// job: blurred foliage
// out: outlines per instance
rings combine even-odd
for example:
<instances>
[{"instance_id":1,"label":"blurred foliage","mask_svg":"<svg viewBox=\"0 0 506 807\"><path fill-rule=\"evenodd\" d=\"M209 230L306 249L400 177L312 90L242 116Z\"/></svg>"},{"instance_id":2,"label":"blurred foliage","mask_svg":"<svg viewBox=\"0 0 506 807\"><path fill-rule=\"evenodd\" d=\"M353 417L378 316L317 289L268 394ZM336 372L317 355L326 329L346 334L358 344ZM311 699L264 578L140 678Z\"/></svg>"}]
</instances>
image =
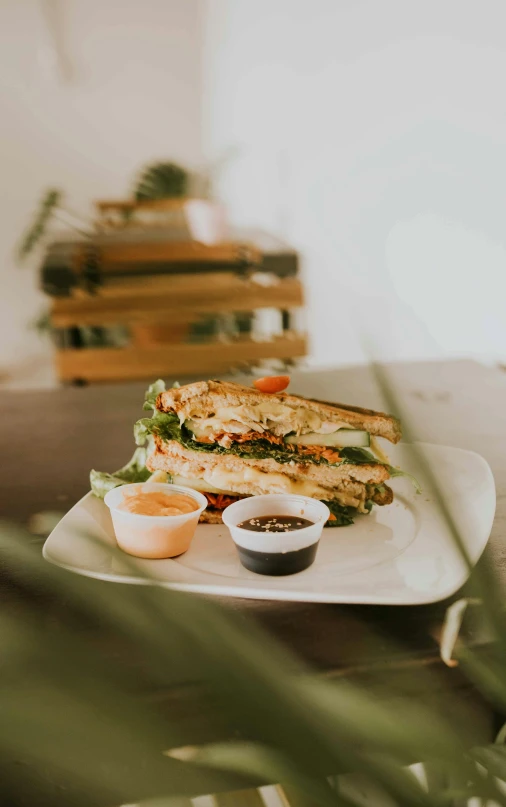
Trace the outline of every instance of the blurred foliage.
<instances>
[{"instance_id":1,"label":"blurred foliage","mask_svg":"<svg viewBox=\"0 0 506 807\"><path fill-rule=\"evenodd\" d=\"M143 201L161 199L166 199L183 197L186 195L188 184L188 173L180 166L172 162L163 162L150 165L143 172L134 189L134 196L137 201Z\"/></svg>"},{"instance_id":2,"label":"blurred foliage","mask_svg":"<svg viewBox=\"0 0 506 807\"><path fill-rule=\"evenodd\" d=\"M30 322L30 327L34 330L41 336L52 332L52 325L51 320L50 311L45 308Z\"/></svg>"},{"instance_id":3,"label":"blurred foliage","mask_svg":"<svg viewBox=\"0 0 506 807\"><path fill-rule=\"evenodd\" d=\"M345 773L357 774L373 785L381 803L401 807L445 807L474 798L506 807L506 796L499 780L506 780L506 748L489 744L467 701L429 667L418 664L403 673L410 685L401 687L390 662L401 652L385 635L375 635L371 624L361 635L362 653L381 650L375 668L368 667L367 686L342 677L321 677L241 613L209 599L162 588L142 571L149 567L115 550L112 563L128 564L134 576L144 576L145 585L112 584L75 575L44 562L36 545L19 527L5 525L0 528L0 563L8 600L0 613L0 775L3 803L10 805L52 805L66 807L150 802L158 806L178 804L172 800L280 782L294 805L332 807L360 807L361 798L331 785L328 778ZM461 645L456 646L460 683L473 684L483 701L503 712L506 708L506 639L504 601L494 576L481 564L473 574L472 591L480 598L490 640L485 652ZM377 379L394 412L400 412L382 370L376 369ZM427 788L407 766L422 761L431 774ZM466 552L440 492L441 505L460 548Z\"/></svg>"},{"instance_id":4,"label":"blurred foliage","mask_svg":"<svg viewBox=\"0 0 506 807\"><path fill-rule=\"evenodd\" d=\"M122 347L128 344L130 338L127 327L122 325L111 325L106 327L100 326L74 326L72 330L72 343L74 347L98 348L105 347ZM55 329L52 324L50 312L44 308L30 323L30 328L36 331L41 337L48 336L53 338L57 345L66 343L61 329Z\"/></svg>"},{"instance_id":5,"label":"blurred foliage","mask_svg":"<svg viewBox=\"0 0 506 807\"><path fill-rule=\"evenodd\" d=\"M33 220L22 237L18 250L18 258L21 260L27 257L33 250L44 236L52 216L56 209L61 203L63 196L62 191L55 189L50 189L44 195L35 213Z\"/></svg>"},{"instance_id":6,"label":"blurred foliage","mask_svg":"<svg viewBox=\"0 0 506 807\"><path fill-rule=\"evenodd\" d=\"M113 585L71 574L42 561L38 549L17 526L2 526L0 550L4 579L16 591L15 604L3 608L0 618L0 733L2 790L7 804L117 805L146 799L190 796L280 782L316 805L354 805L328 785L327 776L344 772L361 773L394 805L446 805L457 797L477 796L506 804L494 776L506 778L506 754L503 747L475 747L479 736L457 699L445 714L431 709L423 696L409 698L396 690L395 681L382 680L382 698L347 681L320 678L246 618L207 599L164 589L147 579L144 586ZM496 637L499 643L492 660L485 661L467 648L460 659L482 693L500 705L506 704L506 684L503 661L504 637ZM448 783L430 794L406 766L416 760L437 765ZM424 670L416 672L418 693L428 693L436 681ZM136 576L142 573L134 560L126 558Z\"/></svg>"},{"instance_id":7,"label":"blurred foliage","mask_svg":"<svg viewBox=\"0 0 506 807\"><path fill-rule=\"evenodd\" d=\"M173 162L160 162L148 166L142 173L135 186L134 195L137 201L183 197L187 192L189 176L186 170ZM62 203L65 196L60 189L51 188L45 192L30 223L21 238L16 257L21 261L30 255L46 234L52 219L59 212L65 212ZM89 235L88 228L84 230L77 228L67 220L66 224L84 235ZM127 220L130 216L131 210L124 215Z\"/></svg>"}]
</instances>

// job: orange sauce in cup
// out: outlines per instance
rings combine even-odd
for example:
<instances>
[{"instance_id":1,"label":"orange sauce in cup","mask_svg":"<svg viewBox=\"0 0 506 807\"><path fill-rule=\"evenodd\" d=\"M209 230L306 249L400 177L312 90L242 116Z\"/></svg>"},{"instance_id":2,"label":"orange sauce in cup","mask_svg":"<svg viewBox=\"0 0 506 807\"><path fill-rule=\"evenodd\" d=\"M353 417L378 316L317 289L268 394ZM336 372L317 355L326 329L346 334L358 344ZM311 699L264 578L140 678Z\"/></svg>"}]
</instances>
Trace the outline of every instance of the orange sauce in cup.
<instances>
[{"instance_id":1,"label":"orange sauce in cup","mask_svg":"<svg viewBox=\"0 0 506 807\"><path fill-rule=\"evenodd\" d=\"M177 516L189 513L198 509L198 504L192 497L182 494L168 494L157 491L139 492L124 497L123 502L118 505L118 509L134 514L159 517L162 516Z\"/></svg>"},{"instance_id":2,"label":"orange sauce in cup","mask_svg":"<svg viewBox=\"0 0 506 807\"><path fill-rule=\"evenodd\" d=\"M137 557L157 559L175 557L188 550L196 529L199 518L199 504L192 496L176 492L172 494L154 490L144 491L140 487L135 492L125 493L122 499L111 512L117 541L120 548L127 553Z\"/></svg>"}]
</instances>

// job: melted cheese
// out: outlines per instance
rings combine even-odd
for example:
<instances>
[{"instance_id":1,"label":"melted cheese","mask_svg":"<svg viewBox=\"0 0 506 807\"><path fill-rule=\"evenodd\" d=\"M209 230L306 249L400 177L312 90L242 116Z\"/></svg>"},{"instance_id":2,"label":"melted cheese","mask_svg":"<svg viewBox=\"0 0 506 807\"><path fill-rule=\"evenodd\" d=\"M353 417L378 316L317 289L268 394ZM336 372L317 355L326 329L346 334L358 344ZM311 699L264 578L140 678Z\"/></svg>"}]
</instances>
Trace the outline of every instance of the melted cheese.
<instances>
[{"instance_id":1,"label":"melted cheese","mask_svg":"<svg viewBox=\"0 0 506 807\"><path fill-rule=\"evenodd\" d=\"M380 462L390 464L390 461L387 455L383 450L379 442L378 438L371 435L370 440L370 449Z\"/></svg>"},{"instance_id":2,"label":"melted cheese","mask_svg":"<svg viewBox=\"0 0 506 807\"><path fill-rule=\"evenodd\" d=\"M234 491L222 489L214 486L210 483L201 478L190 478L178 475L173 475L172 480L173 484L191 488L201 492L208 493L230 495L234 495Z\"/></svg>"},{"instance_id":3,"label":"melted cheese","mask_svg":"<svg viewBox=\"0 0 506 807\"><path fill-rule=\"evenodd\" d=\"M329 490L312 481L304 479L300 480L295 480L283 474L274 472L270 473L263 472L253 467L248 467L240 472L225 471L217 468L204 474L204 479L218 489L242 491L237 489L249 485L259 488L265 493L278 492L293 494L298 494L314 498L324 498L329 495Z\"/></svg>"},{"instance_id":4,"label":"melted cheese","mask_svg":"<svg viewBox=\"0 0 506 807\"><path fill-rule=\"evenodd\" d=\"M202 492L232 495L239 493L250 493L243 488L247 484L254 485L265 493L278 492L302 495L323 500L336 499L343 505L347 506L358 507L361 512L368 512L364 507L364 502L357 496L344 491L331 491L307 479L295 480L278 473L265 473L254 468L247 468L240 472L234 472L217 469L204 474L204 478L197 479L180 476L173 476L173 483L193 488Z\"/></svg>"},{"instance_id":5,"label":"melted cheese","mask_svg":"<svg viewBox=\"0 0 506 807\"><path fill-rule=\"evenodd\" d=\"M341 428L353 428L347 422L336 420L325 420L317 413L303 407L293 408L275 401L251 405L246 404L235 407L222 407L217 409L213 417L204 418L195 416L187 421L187 425L198 437L209 436L222 432L242 434L252 431L260 433L268 431L276 435L283 436L294 431L297 435L313 432L324 434L332 433Z\"/></svg>"}]
</instances>

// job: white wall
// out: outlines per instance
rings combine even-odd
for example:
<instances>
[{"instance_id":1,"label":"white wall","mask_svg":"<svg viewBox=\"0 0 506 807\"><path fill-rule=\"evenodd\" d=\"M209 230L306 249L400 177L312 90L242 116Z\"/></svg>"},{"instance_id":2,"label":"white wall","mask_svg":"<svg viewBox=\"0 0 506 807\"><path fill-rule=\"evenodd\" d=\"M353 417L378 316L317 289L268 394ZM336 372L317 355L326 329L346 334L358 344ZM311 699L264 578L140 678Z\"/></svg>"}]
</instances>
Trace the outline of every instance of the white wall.
<instances>
[{"instance_id":1,"label":"white wall","mask_svg":"<svg viewBox=\"0 0 506 807\"><path fill-rule=\"evenodd\" d=\"M41 342L26 326L42 307L45 299L37 292L36 259L21 270L13 264L13 249L40 196L49 185L66 190L70 206L85 212L93 199L124 197L139 167L156 158L173 158L189 165L201 162L201 44L202 31L201 0L3 0L0 6L0 160L2 192L0 202L0 370L41 352ZM62 21L63 43L73 72L69 81L62 78L52 60L51 39L44 12L59 11L55 19Z\"/></svg>"},{"instance_id":2,"label":"white wall","mask_svg":"<svg viewBox=\"0 0 506 807\"><path fill-rule=\"evenodd\" d=\"M240 152L223 177L221 191L236 221L276 229L299 247L305 258L314 359L319 364L359 361L370 350L388 359L463 354L506 360L506 106L503 101L506 70L506 4L501 0L427 0L422 3L383 0L208 0L204 65L206 81L205 132L208 150L213 155L234 144Z\"/></svg>"}]
</instances>

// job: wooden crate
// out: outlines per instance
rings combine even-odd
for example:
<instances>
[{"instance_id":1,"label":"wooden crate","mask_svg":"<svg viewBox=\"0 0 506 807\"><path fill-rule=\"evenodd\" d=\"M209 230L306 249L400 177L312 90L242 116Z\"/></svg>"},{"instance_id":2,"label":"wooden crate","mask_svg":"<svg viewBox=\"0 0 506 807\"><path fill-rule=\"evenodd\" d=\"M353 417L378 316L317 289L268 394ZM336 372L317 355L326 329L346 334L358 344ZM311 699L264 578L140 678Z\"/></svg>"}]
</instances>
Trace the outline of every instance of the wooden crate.
<instances>
[{"instance_id":1,"label":"wooden crate","mask_svg":"<svg viewBox=\"0 0 506 807\"><path fill-rule=\"evenodd\" d=\"M261 253L252 245L232 243L222 243L211 246L192 241L170 242L147 241L134 243L113 243L101 245L98 252L101 270L104 274L136 272L139 264L155 264L167 261L178 264L204 263L236 266L242 262L248 265L253 265L261 262ZM87 259L87 250L84 246L77 255L77 263L81 273Z\"/></svg>"},{"instance_id":2,"label":"wooden crate","mask_svg":"<svg viewBox=\"0 0 506 807\"><path fill-rule=\"evenodd\" d=\"M203 274L117 278L110 276L93 296L78 288L72 296L52 298L51 318L55 329L71 329L77 326L130 326L134 337L133 342L124 348L60 348L56 355L57 372L62 382L83 381L94 382L149 378L168 375L220 374L268 359L278 359L291 362L307 353L306 336L291 331L289 313L304 304L303 286L297 278L273 279L268 285L226 271ZM204 316L251 312L262 308L273 308L283 312L283 334L271 339L257 340L248 335L199 344L187 344L181 341L185 332L184 327ZM158 334L162 330L164 325L171 341L163 343L139 337L143 328Z\"/></svg>"},{"instance_id":3,"label":"wooden crate","mask_svg":"<svg viewBox=\"0 0 506 807\"><path fill-rule=\"evenodd\" d=\"M211 342L204 344L170 344L143 348L134 346L125 348L67 349L56 351L56 366L60 381L69 382L81 381L98 382L151 379L167 376L202 375L206 377L226 373L235 368L240 369L253 365L264 359L278 358L284 361L292 361L305 355L307 351L305 335L287 332L281 336L265 341L256 341L248 337L226 342Z\"/></svg>"},{"instance_id":4,"label":"wooden crate","mask_svg":"<svg viewBox=\"0 0 506 807\"><path fill-rule=\"evenodd\" d=\"M302 283L296 278L287 278L266 286L247 278L243 278L224 272L200 275L155 276L125 280L121 283L109 283L103 286L95 296L79 290L71 297L53 298L51 315L54 327L67 328L76 325L103 325L125 323L192 322L200 315L249 311L265 307L290 310L301 307L304 301Z\"/></svg>"},{"instance_id":5,"label":"wooden crate","mask_svg":"<svg viewBox=\"0 0 506 807\"><path fill-rule=\"evenodd\" d=\"M89 289L91 285L101 285L114 279L139 277L146 278L154 275L173 276L183 274L188 276L224 272L242 275L252 271L274 275L278 277L296 277L298 273L298 257L295 251L282 242L262 232L248 231L232 233L229 241L212 245L174 239L166 229L159 228L154 230L138 230L115 233L97 233L91 238L75 237L54 241L48 247L40 272L40 286L50 296L63 297L75 293L78 288Z\"/></svg>"}]
</instances>

